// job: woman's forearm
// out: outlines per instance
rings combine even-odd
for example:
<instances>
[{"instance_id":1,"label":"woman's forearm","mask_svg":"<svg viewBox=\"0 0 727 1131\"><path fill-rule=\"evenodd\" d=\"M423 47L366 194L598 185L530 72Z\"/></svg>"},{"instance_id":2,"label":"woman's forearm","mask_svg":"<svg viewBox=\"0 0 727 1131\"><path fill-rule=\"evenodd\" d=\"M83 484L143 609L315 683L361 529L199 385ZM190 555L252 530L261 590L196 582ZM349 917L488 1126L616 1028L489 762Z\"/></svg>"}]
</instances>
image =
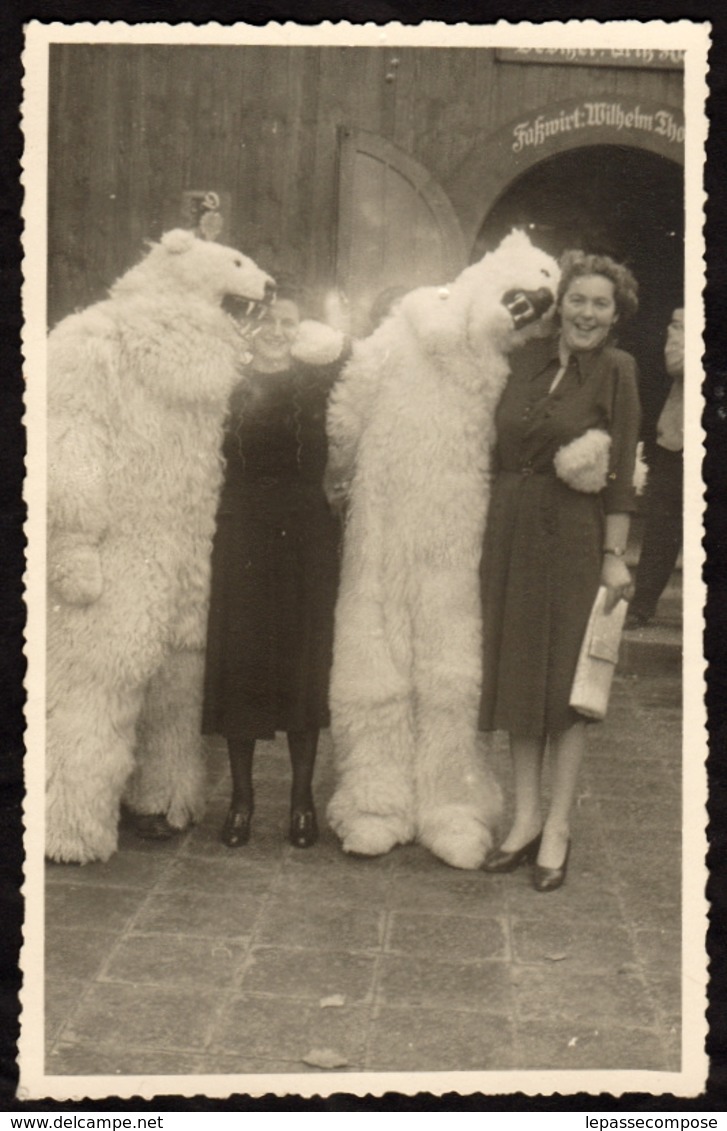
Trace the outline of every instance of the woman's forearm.
<instances>
[{"instance_id":1,"label":"woman's forearm","mask_svg":"<svg viewBox=\"0 0 727 1131\"><path fill-rule=\"evenodd\" d=\"M625 512L606 515L603 550L617 551L617 556L624 556L626 549L630 525L630 514Z\"/></svg>"}]
</instances>

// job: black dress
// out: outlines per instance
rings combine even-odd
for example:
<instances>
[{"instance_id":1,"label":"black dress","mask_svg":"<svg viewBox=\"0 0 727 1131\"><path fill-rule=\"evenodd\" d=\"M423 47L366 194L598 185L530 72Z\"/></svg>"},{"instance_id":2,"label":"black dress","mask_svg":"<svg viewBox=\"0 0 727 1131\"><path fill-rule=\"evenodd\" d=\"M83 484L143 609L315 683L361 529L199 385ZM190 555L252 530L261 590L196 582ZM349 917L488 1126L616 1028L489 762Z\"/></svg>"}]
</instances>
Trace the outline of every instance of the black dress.
<instances>
[{"instance_id":1,"label":"black dress","mask_svg":"<svg viewBox=\"0 0 727 1131\"><path fill-rule=\"evenodd\" d=\"M227 465L212 556L212 573L202 732L260 740L273 737L276 731L315 729L328 725L328 686L332 656L333 618L338 582L340 525L327 505L321 484L327 456L325 424L328 393L340 367L336 365L317 368L299 365L283 373L263 374L251 372L232 395L223 448Z\"/></svg>"},{"instance_id":2,"label":"black dress","mask_svg":"<svg viewBox=\"0 0 727 1131\"><path fill-rule=\"evenodd\" d=\"M548 392L560 365L557 341L535 341L512 357L512 372L496 413L495 471L481 565L484 661L480 724L482 730L503 729L517 735L535 737L563 731L580 717L568 705L581 641L599 584L603 558L604 515L634 510L633 473L640 418L636 364L631 356L611 346L573 357L554 392ZM573 489L556 476L553 461L556 451L592 428L604 429L612 436L608 484L599 494L591 494Z\"/></svg>"}]
</instances>

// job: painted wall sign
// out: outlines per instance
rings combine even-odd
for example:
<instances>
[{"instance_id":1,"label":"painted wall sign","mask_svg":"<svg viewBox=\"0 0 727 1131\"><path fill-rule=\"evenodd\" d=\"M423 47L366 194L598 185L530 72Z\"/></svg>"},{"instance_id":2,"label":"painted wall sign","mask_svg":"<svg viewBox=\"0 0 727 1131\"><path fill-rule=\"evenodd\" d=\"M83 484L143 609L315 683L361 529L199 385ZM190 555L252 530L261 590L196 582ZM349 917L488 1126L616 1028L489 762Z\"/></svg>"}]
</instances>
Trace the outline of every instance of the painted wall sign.
<instances>
[{"instance_id":1,"label":"painted wall sign","mask_svg":"<svg viewBox=\"0 0 727 1131\"><path fill-rule=\"evenodd\" d=\"M516 123L512 130L512 151L517 155L528 149L537 149L558 135L566 135L582 131L600 131L607 130L617 138L622 132L624 144L635 141L639 135L650 134L675 147L681 147L684 141L685 131L682 114L672 108L642 110L639 104L616 101L585 101L569 109L562 109L556 113L543 113ZM598 138L594 136L594 144L598 143Z\"/></svg>"},{"instance_id":2,"label":"painted wall sign","mask_svg":"<svg viewBox=\"0 0 727 1131\"><path fill-rule=\"evenodd\" d=\"M684 70L684 52L679 50L631 49L599 49L577 48L564 49L532 48L496 48L496 57L499 61L565 65L643 68L651 69Z\"/></svg>"},{"instance_id":3,"label":"painted wall sign","mask_svg":"<svg viewBox=\"0 0 727 1131\"><path fill-rule=\"evenodd\" d=\"M547 104L527 110L489 135L484 144L477 146L443 186L459 218L465 241L473 246L485 217L501 195L515 179L537 164L574 148L595 148L594 159L598 160L598 147L619 146L643 149L683 166L685 129L683 111L677 100L672 104L634 96L620 98L612 96L608 98L583 97Z\"/></svg>"}]
</instances>

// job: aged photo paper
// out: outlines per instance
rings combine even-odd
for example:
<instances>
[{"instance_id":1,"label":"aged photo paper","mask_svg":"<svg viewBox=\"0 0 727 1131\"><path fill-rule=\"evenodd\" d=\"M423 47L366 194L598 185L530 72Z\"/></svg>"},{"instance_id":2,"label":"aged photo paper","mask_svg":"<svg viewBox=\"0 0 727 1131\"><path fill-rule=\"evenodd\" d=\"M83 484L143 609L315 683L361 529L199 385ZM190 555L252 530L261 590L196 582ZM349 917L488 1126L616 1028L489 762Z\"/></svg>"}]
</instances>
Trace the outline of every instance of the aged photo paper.
<instances>
[{"instance_id":1,"label":"aged photo paper","mask_svg":"<svg viewBox=\"0 0 727 1131\"><path fill-rule=\"evenodd\" d=\"M709 26L692 22L572 22L537 25L296 25L29 24L24 55L24 336L27 443L27 799L20 1098L372 1094L700 1094L706 1081L706 800L702 558L701 399L705 105ZM191 774L200 798L183 817L165 804L142 803L132 735L152 751L162 709L131 672L168 643L152 637L172 590L145 584L166 561L170 588L196 569L180 548L200 504L193 489L175 511L144 512L204 464L221 474L218 444L204 431L172 433L165 411L223 365L215 345L204 358L188 294L218 288L216 258L190 267L183 286L161 273L113 291L125 329L117 334L103 309L85 317L82 342L72 323L156 246L182 271L188 247L231 246L224 269L244 272L247 318L291 277L305 289L313 317L351 343L371 334L377 301L433 286L452 310L455 278L507 240L512 231L555 260L570 247L609 255L628 266L639 283L639 311L616 326L618 347L636 359L644 420L656 429L668 394L663 343L676 308L684 313L683 547L653 616L625 627L606 720L591 727L577 787L567 879L557 891L533 891L528 867L490 876L472 858L448 859L422 835L355 852L325 817L337 776L331 732L322 729L314 784L320 839L302 850L288 839L290 764L284 733L259 741L255 757L256 806L248 844L231 849L219 839L231 792L224 740L199 733L196 705L205 639L186 639L162 694L169 727L194 717L193 768L168 744L154 788L175 792L174 774ZM482 741L506 805L498 845L512 810L513 776L504 733ZM67 395L62 423L55 416L46 335L59 326ZM142 385L164 381L158 417L120 426L122 401L145 403ZM647 483L624 555L634 573L651 494ZM129 445L129 479L106 483L102 463L117 467L122 445ZM46 665L52 649L66 647L72 632L85 642L64 665ZM67 525L54 542L46 516L60 498ZM167 285L170 296L151 351L150 322ZM100 371L121 394L115 407L99 381ZM195 605L206 616L205 562ZM53 732L65 728L63 752L51 755ZM205 522L213 523L217 495L209 489ZM149 436L159 456L143 466Z\"/></svg>"}]
</instances>

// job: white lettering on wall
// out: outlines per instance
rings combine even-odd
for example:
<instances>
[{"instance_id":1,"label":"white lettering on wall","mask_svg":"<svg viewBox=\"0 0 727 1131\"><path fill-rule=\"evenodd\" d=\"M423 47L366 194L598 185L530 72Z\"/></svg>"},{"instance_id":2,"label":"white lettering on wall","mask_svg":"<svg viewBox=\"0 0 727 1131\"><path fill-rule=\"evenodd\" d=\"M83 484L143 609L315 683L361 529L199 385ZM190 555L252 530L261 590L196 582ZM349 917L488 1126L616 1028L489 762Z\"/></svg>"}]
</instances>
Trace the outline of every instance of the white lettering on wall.
<instances>
[{"instance_id":1,"label":"white lettering on wall","mask_svg":"<svg viewBox=\"0 0 727 1131\"><path fill-rule=\"evenodd\" d=\"M664 138L669 143L680 145L684 142L685 130L675 112L664 109L651 113L642 112L640 106L625 106L619 102L584 102L570 111L562 110L556 115L548 116L543 114L516 124L513 129L512 151L518 153L527 148L538 147L554 136L578 130L607 128L622 131L652 133Z\"/></svg>"},{"instance_id":2,"label":"white lettering on wall","mask_svg":"<svg viewBox=\"0 0 727 1131\"><path fill-rule=\"evenodd\" d=\"M559 48L520 48L498 49L499 58L532 62L564 63L590 65L683 68L685 52L681 50L629 49Z\"/></svg>"}]
</instances>

